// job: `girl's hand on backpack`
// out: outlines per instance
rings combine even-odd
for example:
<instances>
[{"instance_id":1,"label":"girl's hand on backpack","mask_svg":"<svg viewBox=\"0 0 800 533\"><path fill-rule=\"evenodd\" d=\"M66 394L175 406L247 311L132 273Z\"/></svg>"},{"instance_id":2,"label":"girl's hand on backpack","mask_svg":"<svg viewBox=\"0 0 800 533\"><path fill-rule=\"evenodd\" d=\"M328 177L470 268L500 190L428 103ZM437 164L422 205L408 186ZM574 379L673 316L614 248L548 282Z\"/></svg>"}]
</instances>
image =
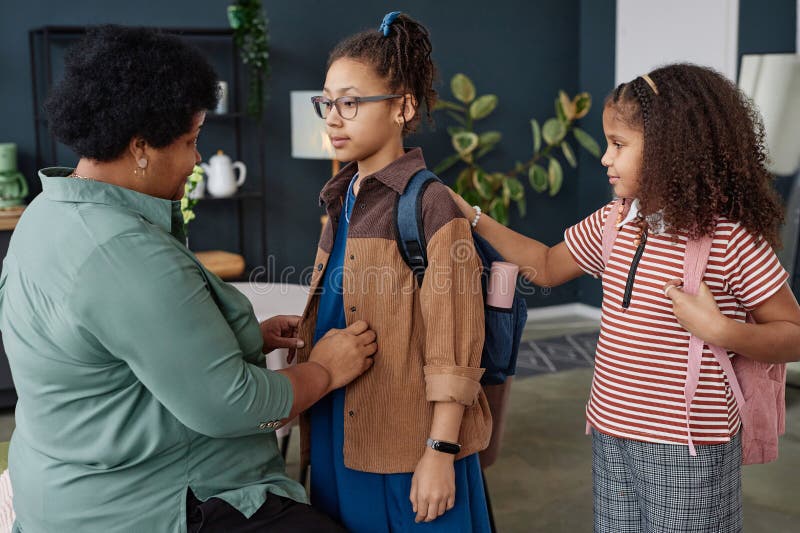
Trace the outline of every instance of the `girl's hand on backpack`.
<instances>
[{"instance_id":1,"label":"girl's hand on backpack","mask_svg":"<svg viewBox=\"0 0 800 533\"><path fill-rule=\"evenodd\" d=\"M724 329L724 325L727 318L721 313L709 288L705 283L701 282L697 295L691 295L684 292L681 280L674 279L666 283L664 287L665 296L671 300L673 305L673 311L678 321L686 330L708 343L715 344L720 344L718 338Z\"/></svg>"},{"instance_id":2,"label":"girl's hand on backpack","mask_svg":"<svg viewBox=\"0 0 800 533\"><path fill-rule=\"evenodd\" d=\"M431 522L452 508L455 503L455 484L454 455L444 453L427 448L418 463L412 478L410 497L413 510L416 514L415 522Z\"/></svg>"}]
</instances>

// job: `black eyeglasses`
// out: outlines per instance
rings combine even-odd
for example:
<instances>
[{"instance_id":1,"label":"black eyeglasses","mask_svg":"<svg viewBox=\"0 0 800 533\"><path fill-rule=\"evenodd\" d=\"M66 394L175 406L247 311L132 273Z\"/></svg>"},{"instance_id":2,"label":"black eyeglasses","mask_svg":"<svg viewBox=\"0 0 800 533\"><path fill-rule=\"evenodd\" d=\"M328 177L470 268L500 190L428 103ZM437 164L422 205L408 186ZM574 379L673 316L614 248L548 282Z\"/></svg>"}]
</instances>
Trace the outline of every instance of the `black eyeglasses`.
<instances>
[{"instance_id":1,"label":"black eyeglasses","mask_svg":"<svg viewBox=\"0 0 800 533\"><path fill-rule=\"evenodd\" d=\"M357 114L359 104L363 102L372 102L388 100L402 97L402 95L378 95L374 96L363 97L353 96L343 96L332 100L323 96L315 96L310 98L316 113L321 119L326 119L332 108L335 106L337 112L341 118L349 120L354 119Z\"/></svg>"}]
</instances>

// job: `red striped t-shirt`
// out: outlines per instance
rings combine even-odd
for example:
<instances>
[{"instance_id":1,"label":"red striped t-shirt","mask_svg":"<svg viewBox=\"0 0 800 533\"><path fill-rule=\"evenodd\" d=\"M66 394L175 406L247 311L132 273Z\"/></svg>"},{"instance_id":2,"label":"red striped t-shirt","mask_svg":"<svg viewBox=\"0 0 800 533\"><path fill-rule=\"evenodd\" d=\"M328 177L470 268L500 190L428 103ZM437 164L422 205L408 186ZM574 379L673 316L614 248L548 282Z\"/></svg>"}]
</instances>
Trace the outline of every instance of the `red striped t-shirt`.
<instances>
[{"instance_id":1,"label":"red striped t-shirt","mask_svg":"<svg viewBox=\"0 0 800 533\"><path fill-rule=\"evenodd\" d=\"M629 307L623 310L623 297L636 247L634 242L639 230L628 222L621 227L605 271L602 264L602 231L611 203L565 231L565 242L581 269L595 277L602 277L603 294L601 328L596 354L594 376L586 413L589 423L598 431L613 436L657 443L687 443L684 390L690 334L675 319L670 300L663 294L663 286L669 280L683 277L683 262L687 239L683 235L674 243L671 235L649 234L635 275ZM752 235L738 223L722 218L717 224L704 279L724 316L744 322L746 314L778 291L788 277L768 243ZM691 409L690 427L695 444L716 444L728 441L739 430L740 420L736 403L723 371L708 348L704 347L698 388Z\"/></svg>"}]
</instances>

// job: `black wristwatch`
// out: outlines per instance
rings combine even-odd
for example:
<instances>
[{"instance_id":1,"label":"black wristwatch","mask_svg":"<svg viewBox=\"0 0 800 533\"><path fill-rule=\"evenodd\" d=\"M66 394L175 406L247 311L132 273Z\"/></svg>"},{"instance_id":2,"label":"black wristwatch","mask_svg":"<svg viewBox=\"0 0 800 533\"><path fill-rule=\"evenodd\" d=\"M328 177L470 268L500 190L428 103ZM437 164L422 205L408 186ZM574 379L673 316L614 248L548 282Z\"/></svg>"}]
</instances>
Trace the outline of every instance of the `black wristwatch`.
<instances>
[{"instance_id":1,"label":"black wristwatch","mask_svg":"<svg viewBox=\"0 0 800 533\"><path fill-rule=\"evenodd\" d=\"M453 443L445 441L437 440L431 439L433 438L428 438L426 444L429 448L430 447L435 450L440 452L454 455L458 454L461 450L461 445L457 443Z\"/></svg>"}]
</instances>

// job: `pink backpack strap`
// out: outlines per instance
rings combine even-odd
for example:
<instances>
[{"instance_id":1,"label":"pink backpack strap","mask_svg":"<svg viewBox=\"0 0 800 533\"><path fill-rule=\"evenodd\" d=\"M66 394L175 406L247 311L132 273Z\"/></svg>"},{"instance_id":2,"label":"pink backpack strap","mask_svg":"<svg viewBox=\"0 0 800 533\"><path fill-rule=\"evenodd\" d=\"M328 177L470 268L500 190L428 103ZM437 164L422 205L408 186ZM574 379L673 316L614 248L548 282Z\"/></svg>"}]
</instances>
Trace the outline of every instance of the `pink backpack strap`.
<instances>
[{"instance_id":1,"label":"pink backpack strap","mask_svg":"<svg viewBox=\"0 0 800 533\"><path fill-rule=\"evenodd\" d=\"M699 239L690 239L687 243L684 259L683 280L683 291L693 295L697 293L705 271L713 238L709 236L704 236ZM695 456L696 452L691 433L690 424L691 404L695 396L699 379L704 341L694 335L690 336L687 366L687 373L684 391L686 411L686 422L688 443L690 455Z\"/></svg>"},{"instance_id":2,"label":"pink backpack strap","mask_svg":"<svg viewBox=\"0 0 800 533\"><path fill-rule=\"evenodd\" d=\"M607 263L614 245L618 232L617 224L619 215L624 218L628 213L632 200L621 197L613 202L605 220L602 236L602 261L604 268Z\"/></svg>"}]
</instances>

